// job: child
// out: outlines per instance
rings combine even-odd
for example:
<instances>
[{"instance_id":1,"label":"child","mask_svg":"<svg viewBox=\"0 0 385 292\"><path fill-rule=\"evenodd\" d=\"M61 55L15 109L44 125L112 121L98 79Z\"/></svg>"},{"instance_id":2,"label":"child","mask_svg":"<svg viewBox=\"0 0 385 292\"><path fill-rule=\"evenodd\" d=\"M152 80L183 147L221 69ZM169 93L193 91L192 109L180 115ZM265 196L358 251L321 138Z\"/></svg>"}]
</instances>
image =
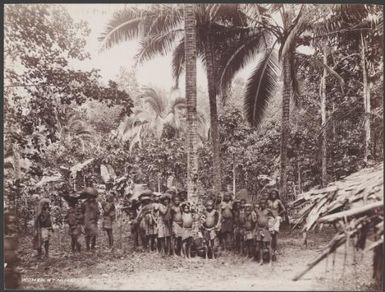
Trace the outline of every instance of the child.
<instances>
[{"instance_id":1,"label":"child","mask_svg":"<svg viewBox=\"0 0 385 292\"><path fill-rule=\"evenodd\" d=\"M263 256L265 249L268 249L270 260L270 265L271 263L272 252L271 245L271 239L272 241L271 235L268 229L268 221L269 221L272 214L271 210L267 208L267 203L264 199L260 203L260 210L258 211L257 218L256 239L258 244L259 252L259 259L261 266L263 263Z\"/></svg>"},{"instance_id":2,"label":"child","mask_svg":"<svg viewBox=\"0 0 385 292\"><path fill-rule=\"evenodd\" d=\"M256 225L257 217L256 213L252 210L252 205L250 204L245 204L245 221L244 226L245 230L244 239L246 250L247 256L249 257L253 256L253 252L255 243L255 229Z\"/></svg>"},{"instance_id":3,"label":"child","mask_svg":"<svg viewBox=\"0 0 385 292\"><path fill-rule=\"evenodd\" d=\"M162 255L165 256L167 252L172 254L171 245L172 223L171 210L170 201L171 197L170 194L166 193L160 199L161 204L159 204L159 208L158 231L158 238L160 242Z\"/></svg>"},{"instance_id":4,"label":"child","mask_svg":"<svg viewBox=\"0 0 385 292\"><path fill-rule=\"evenodd\" d=\"M69 209L65 218L69 226L69 234L71 237L71 249L73 253L76 252L80 252L81 250L81 245L79 241L79 238L82 233L82 229L83 217L79 206L77 200L68 200L69 208Z\"/></svg>"},{"instance_id":5,"label":"child","mask_svg":"<svg viewBox=\"0 0 385 292\"><path fill-rule=\"evenodd\" d=\"M106 232L108 237L109 248L112 249L113 245L113 237L112 228L113 222L115 218L115 206L113 202L113 196L109 193L106 197L106 202L105 200L102 204L103 216L103 228Z\"/></svg>"},{"instance_id":6,"label":"child","mask_svg":"<svg viewBox=\"0 0 385 292\"><path fill-rule=\"evenodd\" d=\"M212 258L215 258L214 249L214 241L216 238L216 229L218 228L218 224L220 223L219 219L219 215L218 211L214 209L214 201L210 199L206 202L206 208L201 218L202 222L203 230L203 235L208 245L208 253L210 253ZM206 257L206 259L208 255L207 253Z\"/></svg>"},{"instance_id":7,"label":"child","mask_svg":"<svg viewBox=\"0 0 385 292\"><path fill-rule=\"evenodd\" d=\"M191 212L190 204L187 202L185 202L181 204L182 212L182 249L184 257L188 259L191 258L191 249L193 241L194 236L193 235L193 222L194 220L193 215Z\"/></svg>"},{"instance_id":8,"label":"child","mask_svg":"<svg viewBox=\"0 0 385 292\"><path fill-rule=\"evenodd\" d=\"M52 225L50 213L50 205L49 207L50 202L48 199L44 198L39 201L38 211L35 220L34 225L35 229L34 244L35 249L37 249L38 253L38 258L41 258L42 254L42 245L44 245L45 253L45 257L48 258L49 256L49 244L50 234L53 230Z\"/></svg>"},{"instance_id":9,"label":"child","mask_svg":"<svg viewBox=\"0 0 385 292\"><path fill-rule=\"evenodd\" d=\"M181 200L180 196L179 195L175 195L173 199L173 204L171 208L172 220L172 229L173 233L172 240L172 245L173 251L177 254L181 255L182 245L182 224L183 226L182 217L182 213L180 204Z\"/></svg>"},{"instance_id":10,"label":"child","mask_svg":"<svg viewBox=\"0 0 385 292\"><path fill-rule=\"evenodd\" d=\"M275 218L272 222L271 220L271 226L270 231L272 235L272 243L273 255L274 259L276 257L277 247L277 239L279 231L280 225L281 220L282 222L282 217L286 212L286 210L282 202L279 197L279 194L277 189L272 189L274 190L271 190L268 202L268 206L272 213Z\"/></svg>"},{"instance_id":11,"label":"child","mask_svg":"<svg viewBox=\"0 0 385 292\"><path fill-rule=\"evenodd\" d=\"M229 250L231 245L232 240L233 226L233 214L232 210L233 208L233 204L231 200L231 194L227 192L223 195L223 200L220 204L221 216L221 234L223 242L223 246L225 250Z\"/></svg>"}]
</instances>

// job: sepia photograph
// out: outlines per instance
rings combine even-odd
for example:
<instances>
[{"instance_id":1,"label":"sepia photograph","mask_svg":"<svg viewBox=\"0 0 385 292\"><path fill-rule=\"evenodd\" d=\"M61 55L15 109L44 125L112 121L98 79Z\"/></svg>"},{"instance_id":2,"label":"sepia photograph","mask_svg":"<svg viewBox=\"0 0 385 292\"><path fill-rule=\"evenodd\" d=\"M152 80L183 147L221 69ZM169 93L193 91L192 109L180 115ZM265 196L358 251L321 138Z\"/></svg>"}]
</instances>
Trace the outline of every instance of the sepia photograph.
<instances>
[{"instance_id":1,"label":"sepia photograph","mask_svg":"<svg viewBox=\"0 0 385 292\"><path fill-rule=\"evenodd\" d=\"M384 40L383 5L372 3L340 4L278 3L157 3L116 4L88 3L54 4L20 3L3 4L3 239L3 290L104 290L361 291L382 291L384 255L384 111Z\"/></svg>"}]
</instances>

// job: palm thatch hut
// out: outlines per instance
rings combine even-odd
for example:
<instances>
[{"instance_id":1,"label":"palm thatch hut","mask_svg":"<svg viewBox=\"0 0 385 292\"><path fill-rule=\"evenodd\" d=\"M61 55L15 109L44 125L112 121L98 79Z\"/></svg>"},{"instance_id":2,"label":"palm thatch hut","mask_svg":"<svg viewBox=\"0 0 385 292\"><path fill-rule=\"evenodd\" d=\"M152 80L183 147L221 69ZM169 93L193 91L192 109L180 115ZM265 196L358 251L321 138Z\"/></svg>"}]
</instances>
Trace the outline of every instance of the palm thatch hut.
<instances>
[{"instance_id":1,"label":"palm thatch hut","mask_svg":"<svg viewBox=\"0 0 385 292\"><path fill-rule=\"evenodd\" d=\"M373 275L377 288L382 289L383 257L384 208L383 193L383 163L374 167L363 169L347 177L342 180L331 183L325 188L321 189L311 190L300 195L290 206L301 209L299 217L295 223L295 226L303 224L303 233L313 230L318 226L321 228L324 224L333 224L336 228L336 233L323 252L313 261L307 265L306 269L293 279L295 281L302 277L303 275L328 256L336 251L336 249L346 243L353 243L355 248L366 252L374 249L373 266Z\"/></svg>"}]
</instances>

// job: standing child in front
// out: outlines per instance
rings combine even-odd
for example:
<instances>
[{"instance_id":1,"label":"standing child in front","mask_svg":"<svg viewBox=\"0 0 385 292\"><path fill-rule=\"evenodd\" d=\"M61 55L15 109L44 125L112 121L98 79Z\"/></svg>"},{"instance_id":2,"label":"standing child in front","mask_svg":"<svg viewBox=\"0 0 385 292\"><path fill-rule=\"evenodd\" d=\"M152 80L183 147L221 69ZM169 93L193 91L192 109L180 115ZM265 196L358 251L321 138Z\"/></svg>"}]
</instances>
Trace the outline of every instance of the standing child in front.
<instances>
[{"instance_id":1,"label":"standing child in front","mask_svg":"<svg viewBox=\"0 0 385 292\"><path fill-rule=\"evenodd\" d=\"M206 208L202 216L203 233L205 233L203 235L208 245L208 252L206 255L206 259L208 256L209 253L213 259L214 257L215 259L214 248L216 236L216 229L218 228L218 224L220 223L219 219L219 215L218 211L214 208L214 201L210 199L206 202Z\"/></svg>"},{"instance_id":2,"label":"standing child in front","mask_svg":"<svg viewBox=\"0 0 385 292\"><path fill-rule=\"evenodd\" d=\"M193 229L193 215L191 212L191 208L189 203L184 201L181 205L182 213L182 244L183 256L188 259L191 258L191 249L193 242L194 238Z\"/></svg>"},{"instance_id":3,"label":"standing child in front","mask_svg":"<svg viewBox=\"0 0 385 292\"><path fill-rule=\"evenodd\" d=\"M176 254L181 255L182 245L182 224L183 226L182 217L182 212L180 204L181 200L180 196L179 195L175 195L173 199L173 203L171 211L172 213L172 229L173 233L172 242L172 246L174 254Z\"/></svg>"}]
</instances>

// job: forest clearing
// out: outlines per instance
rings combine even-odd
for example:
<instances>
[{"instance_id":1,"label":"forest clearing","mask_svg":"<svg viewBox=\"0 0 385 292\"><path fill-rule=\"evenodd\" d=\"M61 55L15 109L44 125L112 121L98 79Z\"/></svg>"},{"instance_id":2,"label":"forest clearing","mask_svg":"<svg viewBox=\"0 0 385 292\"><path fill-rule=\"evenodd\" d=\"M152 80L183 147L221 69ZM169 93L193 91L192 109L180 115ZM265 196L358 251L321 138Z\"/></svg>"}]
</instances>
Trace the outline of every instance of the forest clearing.
<instances>
[{"instance_id":1,"label":"forest clearing","mask_svg":"<svg viewBox=\"0 0 385 292\"><path fill-rule=\"evenodd\" d=\"M132 246L127 245L125 253L118 249L113 254L102 251L105 247L101 247L93 254L85 254L80 257L70 255L68 251L56 251L48 261L37 263L33 263L28 260L29 255L25 252L21 257L25 263L24 276L21 289L42 289L48 285L61 289L130 289L134 290L149 289L154 290L158 288L176 290L192 289L189 283L194 283L194 290L275 290L280 289L296 291L307 290L372 290L372 270L365 268L371 264L372 254L368 253L358 260L353 270L349 268L352 264L351 250L347 260L344 275L342 272L344 264L344 252L342 248L337 252L333 269L333 255L329 258L327 263L323 263L318 266L298 282L293 282L292 277L303 269L303 265L317 256L330 238L334 230L329 230L328 238L316 233L309 238L308 247L304 248L301 242L301 237L298 231L288 234L285 230L281 240L282 248L279 261L271 267L260 266L251 260L240 257L236 255L226 254L213 261L206 262L203 258L195 258L189 261L181 261L176 257L169 259L162 258L158 255L148 254L141 252L127 252Z\"/></svg>"}]
</instances>

